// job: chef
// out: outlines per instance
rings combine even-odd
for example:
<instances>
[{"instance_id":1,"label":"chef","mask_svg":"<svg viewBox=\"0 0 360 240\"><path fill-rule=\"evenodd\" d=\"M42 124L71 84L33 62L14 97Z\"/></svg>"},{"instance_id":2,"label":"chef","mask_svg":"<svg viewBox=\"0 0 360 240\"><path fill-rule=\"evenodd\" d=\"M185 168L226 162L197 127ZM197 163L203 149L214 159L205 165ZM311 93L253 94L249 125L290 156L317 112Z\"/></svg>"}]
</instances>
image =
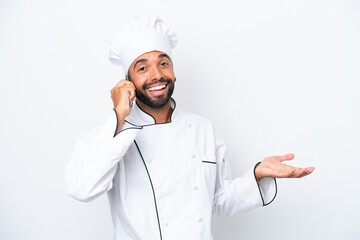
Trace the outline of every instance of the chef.
<instances>
[{"instance_id":1,"label":"chef","mask_svg":"<svg viewBox=\"0 0 360 240\"><path fill-rule=\"evenodd\" d=\"M177 44L177 34L160 18L152 16L127 19L116 31L114 35L109 41L109 58L111 62L122 67L127 79L120 80L111 91L114 108L103 122L98 124L79 140L65 170L65 183L67 192L76 199L82 201L91 201L104 193L108 195L115 232L114 240L208 240L213 239L211 232L211 215L230 215L269 204L276 196L276 177L302 177L311 173L315 168L298 168L283 164L282 161L294 159L294 154L266 158L240 178L232 179L228 161L226 157L224 140L210 121L201 116L179 109L176 104L175 100L171 98L176 80L172 58L172 50Z\"/></svg>"}]
</instances>

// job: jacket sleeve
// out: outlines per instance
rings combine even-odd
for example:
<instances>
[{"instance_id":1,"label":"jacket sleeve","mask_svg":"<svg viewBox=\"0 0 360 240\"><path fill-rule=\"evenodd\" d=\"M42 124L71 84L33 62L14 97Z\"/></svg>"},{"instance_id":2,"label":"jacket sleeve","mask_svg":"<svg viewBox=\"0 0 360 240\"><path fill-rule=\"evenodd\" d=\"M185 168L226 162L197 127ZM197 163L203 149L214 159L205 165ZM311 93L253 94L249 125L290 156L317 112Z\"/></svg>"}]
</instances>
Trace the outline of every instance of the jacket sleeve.
<instances>
[{"instance_id":1,"label":"jacket sleeve","mask_svg":"<svg viewBox=\"0 0 360 240\"><path fill-rule=\"evenodd\" d=\"M232 177L229 164L227 159L225 159L225 144L223 140L215 129L216 153L217 171L213 209L213 215L231 215L258 207L270 204L275 198L277 191L276 181L275 178L264 178L259 181L256 180L254 172L256 165L255 165L254 169L249 170L244 176L234 179Z\"/></svg>"},{"instance_id":2,"label":"jacket sleeve","mask_svg":"<svg viewBox=\"0 0 360 240\"><path fill-rule=\"evenodd\" d=\"M64 177L66 190L69 195L80 201L89 201L94 199L103 193L111 189L113 185L113 179L116 172L118 164L121 160L136 137L141 127L133 126L125 122L120 133L114 136L117 126L117 118L115 110L105 120L94 127L78 141L67 165L65 169L65 173Z\"/></svg>"}]
</instances>

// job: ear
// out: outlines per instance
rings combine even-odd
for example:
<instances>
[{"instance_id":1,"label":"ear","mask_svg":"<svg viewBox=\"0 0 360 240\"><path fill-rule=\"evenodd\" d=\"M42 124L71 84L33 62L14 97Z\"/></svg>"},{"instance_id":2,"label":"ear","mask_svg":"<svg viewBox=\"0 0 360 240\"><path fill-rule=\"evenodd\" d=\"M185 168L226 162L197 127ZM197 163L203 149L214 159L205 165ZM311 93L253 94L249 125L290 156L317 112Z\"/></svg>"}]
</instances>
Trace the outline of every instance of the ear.
<instances>
[{"instance_id":1,"label":"ear","mask_svg":"<svg viewBox=\"0 0 360 240\"><path fill-rule=\"evenodd\" d=\"M126 80L127 80L131 82L132 82L130 75L130 74L129 70L126 76L125 74Z\"/></svg>"}]
</instances>

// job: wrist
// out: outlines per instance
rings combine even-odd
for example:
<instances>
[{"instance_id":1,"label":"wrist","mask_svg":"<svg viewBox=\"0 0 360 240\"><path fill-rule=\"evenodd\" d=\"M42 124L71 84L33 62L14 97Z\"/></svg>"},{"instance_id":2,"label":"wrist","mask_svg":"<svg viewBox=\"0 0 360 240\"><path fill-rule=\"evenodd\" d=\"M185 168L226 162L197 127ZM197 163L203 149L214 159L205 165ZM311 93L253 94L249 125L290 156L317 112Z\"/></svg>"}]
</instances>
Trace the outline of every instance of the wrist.
<instances>
[{"instance_id":1,"label":"wrist","mask_svg":"<svg viewBox=\"0 0 360 240\"><path fill-rule=\"evenodd\" d=\"M261 173L261 162L259 162L255 165L254 170L254 174L257 181L259 181L263 179L263 177Z\"/></svg>"},{"instance_id":2,"label":"wrist","mask_svg":"<svg viewBox=\"0 0 360 240\"><path fill-rule=\"evenodd\" d=\"M114 109L116 116L117 120L117 124L114 137L115 136L120 132L124 123L126 116L127 115L120 113L122 112L115 108Z\"/></svg>"},{"instance_id":3,"label":"wrist","mask_svg":"<svg viewBox=\"0 0 360 240\"><path fill-rule=\"evenodd\" d=\"M116 113L118 121L119 122L121 122L122 123L128 115L128 114L127 110L121 107L115 107L114 109Z\"/></svg>"}]
</instances>

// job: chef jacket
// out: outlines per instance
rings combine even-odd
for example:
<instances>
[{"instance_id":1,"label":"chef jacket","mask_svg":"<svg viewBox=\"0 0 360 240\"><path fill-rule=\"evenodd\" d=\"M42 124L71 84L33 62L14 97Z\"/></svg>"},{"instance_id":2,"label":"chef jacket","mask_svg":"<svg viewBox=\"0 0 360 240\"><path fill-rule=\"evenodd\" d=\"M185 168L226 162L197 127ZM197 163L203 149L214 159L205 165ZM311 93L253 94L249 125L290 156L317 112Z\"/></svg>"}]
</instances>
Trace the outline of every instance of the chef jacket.
<instances>
[{"instance_id":1,"label":"chef jacket","mask_svg":"<svg viewBox=\"0 0 360 240\"><path fill-rule=\"evenodd\" d=\"M155 119L135 103L130 114L126 119L120 132L115 135L117 127L117 117L115 109L103 123L98 124L79 140L65 170L65 183L67 192L76 199L82 201L89 201L107 192L115 231L114 240L209 240L213 239L211 232L211 215L230 215L270 203L276 196L276 183L275 178L265 178L257 182L253 170L248 171L243 177L232 179L228 161L225 157L225 143L210 121L198 115L175 108L175 101L171 99L172 109L171 122L167 123L155 124Z\"/></svg>"}]
</instances>

